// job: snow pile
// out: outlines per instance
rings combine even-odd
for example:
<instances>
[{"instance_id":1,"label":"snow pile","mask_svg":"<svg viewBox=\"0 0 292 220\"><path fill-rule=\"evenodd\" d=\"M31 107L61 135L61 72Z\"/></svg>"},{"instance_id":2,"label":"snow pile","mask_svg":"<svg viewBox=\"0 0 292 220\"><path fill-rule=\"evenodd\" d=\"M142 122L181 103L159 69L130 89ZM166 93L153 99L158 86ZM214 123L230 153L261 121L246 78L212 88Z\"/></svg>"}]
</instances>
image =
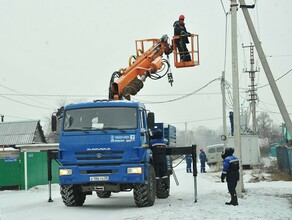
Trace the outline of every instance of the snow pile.
<instances>
[{"instance_id":1,"label":"snow pile","mask_svg":"<svg viewBox=\"0 0 292 220\"><path fill-rule=\"evenodd\" d=\"M34 187L27 191L0 191L0 220L27 220L36 219L40 220L63 219L77 220L84 219L105 219L109 220L114 219L134 220L171 219L256 219L292 219L292 205L291 200L292 184L288 181L272 181L248 182L251 178L252 174L251 170L244 171L244 187L246 192L243 194L243 198L239 198L239 206L226 206L225 202L230 200L226 184L220 182L220 172L215 172L207 169L208 173L199 173L197 177L198 199L194 204L194 177L189 173L185 173L185 164L181 163L175 170L176 175L179 181L179 185L175 186L175 182L171 176L171 186L170 197L166 199L156 199L154 206L143 208L137 208L135 205L132 192L113 193L111 197L107 199L100 199L95 194L87 197L83 207L65 207L59 193L59 187L56 183L52 187L52 196L53 202L47 202L49 194L47 186L40 186Z\"/></svg>"}]
</instances>

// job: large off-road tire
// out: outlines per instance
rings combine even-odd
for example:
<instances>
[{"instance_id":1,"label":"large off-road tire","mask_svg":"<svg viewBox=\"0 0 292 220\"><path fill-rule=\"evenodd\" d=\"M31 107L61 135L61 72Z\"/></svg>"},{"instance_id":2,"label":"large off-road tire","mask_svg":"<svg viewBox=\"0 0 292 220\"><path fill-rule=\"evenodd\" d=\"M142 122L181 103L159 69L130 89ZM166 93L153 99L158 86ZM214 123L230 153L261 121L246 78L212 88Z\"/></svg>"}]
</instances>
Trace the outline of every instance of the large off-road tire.
<instances>
[{"instance_id":1,"label":"large off-road tire","mask_svg":"<svg viewBox=\"0 0 292 220\"><path fill-rule=\"evenodd\" d=\"M155 173L154 169L152 165L150 165L149 170L149 176L148 180L146 184L134 184L134 189L133 191L135 203L137 207L144 207L151 206L154 204L155 200L156 190L156 186Z\"/></svg>"},{"instance_id":2,"label":"large off-road tire","mask_svg":"<svg viewBox=\"0 0 292 220\"><path fill-rule=\"evenodd\" d=\"M60 190L63 202L66 206L82 206L86 198L86 194L81 191L81 187L77 185L61 185Z\"/></svg>"},{"instance_id":3,"label":"large off-road tire","mask_svg":"<svg viewBox=\"0 0 292 220\"><path fill-rule=\"evenodd\" d=\"M111 191L96 191L97 196L100 198L109 198L111 195Z\"/></svg>"},{"instance_id":4,"label":"large off-road tire","mask_svg":"<svg viewBox=\"0 0 292 220\"><path fill-rule=\"evenodd\" d=\"M162 180L164 181L160 180L156 182L157 185L156 190L156 194L157 198L161 198L163 199L168 197L169 195L169 194L170 178L166 178L168 179ZM163 182L166 181L167 181L167 183Z\"/></svg>"}]
</instances>

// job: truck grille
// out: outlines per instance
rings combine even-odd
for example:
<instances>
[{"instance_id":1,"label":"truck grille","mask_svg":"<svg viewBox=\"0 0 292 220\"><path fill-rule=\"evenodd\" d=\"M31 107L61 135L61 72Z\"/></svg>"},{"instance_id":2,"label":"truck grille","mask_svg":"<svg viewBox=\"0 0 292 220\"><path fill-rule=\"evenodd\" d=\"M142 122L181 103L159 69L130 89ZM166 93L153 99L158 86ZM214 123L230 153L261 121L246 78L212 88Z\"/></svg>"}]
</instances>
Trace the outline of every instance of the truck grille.
<instances>
[{"instance_id":1,"label":"truck grille","mask_svg":"<svg viewBox=\"0 0 292 220\"><path fill-rule=\"evenodd\" d=\"M77 162L86 162L90 163L99 162L107 162L105 161L113 162L122 160L124 153L124 151L91 151L89 152L76 152L75 155Z\"/></svg>"},{"instance_id":2,"label":"truck grille","mask_svg":"<svg viewBox=\"0 0 292 220\"><path fill-rule=\"evenodd\" d=\"M116 173L119 171L115 169L113 170L110 169L106 170L102 169L104 170L80 170L80 174L111 174Z\"/></svg>"}]
</instances>

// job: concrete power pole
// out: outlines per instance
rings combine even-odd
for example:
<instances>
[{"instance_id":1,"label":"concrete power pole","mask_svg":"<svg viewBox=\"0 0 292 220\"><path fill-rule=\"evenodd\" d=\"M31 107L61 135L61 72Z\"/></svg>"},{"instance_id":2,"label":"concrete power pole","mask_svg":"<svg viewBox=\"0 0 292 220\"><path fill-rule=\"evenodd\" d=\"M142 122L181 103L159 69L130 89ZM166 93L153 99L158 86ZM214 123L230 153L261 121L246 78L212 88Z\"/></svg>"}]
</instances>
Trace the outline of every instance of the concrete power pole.
<instances>
[{"instance_id":1,"label":"concrete power pole","mask_svg":"<svg viewBox=\"0 0 292 220\"><path fill-rule=\"evenodd\" d=\"M221 138L224 142L224 147L228 146L227 145L227 134L226 117L226 94L225 92L226 88L225 75L225 71L222 72L221 85L222 101L222 105L223 121L223 138L224 136L223 140L221 136Z\"/></svg>"},{"instance_id":2,"label":"concrete power pole","mask_svg":"<svg viewBox=\"0 0 292 220\"><path fill-rule=\"evenodd\" d=\"M232 37L231 35L232 41L232 74L233 96L233 101L234 129L234 141L235 153L238 157L239 159L240 171L240 178L239 183L236 188L237 194L239 198L242 198L243 184L243 179L242 160L241 141L240 118L239 92L238 66L238 58L237 31L237 13L238 7L237 0L231 0L231 31Z\"/></svg>"},{"instance_id":3,"label":"concrete power pole","mask_svg":"<svg viewBox=\"0 0 292 220\"><path fill-rule=\"evenodd\" d=\"M239 0L241 8L248 26L251 35L259 57L265 73L269 83L275 99L282 116L287 128L288 132L292 135L292 123L285 105L282 98L275 81L268 63L260 42L251 19L250 15L248 11L248 8L252 8L252 6L250 6L246 5L245 0Z\"/></svg>"}]
</instances>

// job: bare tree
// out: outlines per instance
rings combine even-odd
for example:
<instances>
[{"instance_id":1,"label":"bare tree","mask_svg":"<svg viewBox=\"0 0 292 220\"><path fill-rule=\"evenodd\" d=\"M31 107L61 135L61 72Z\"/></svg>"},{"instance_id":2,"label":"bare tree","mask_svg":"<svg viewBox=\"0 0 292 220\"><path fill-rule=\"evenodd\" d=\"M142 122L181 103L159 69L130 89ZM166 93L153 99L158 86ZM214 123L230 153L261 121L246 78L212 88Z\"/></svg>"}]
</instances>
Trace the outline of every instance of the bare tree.
<instances>
[{"instance_id":1,"label":"bare tree","mask_svg":"<svg viewBox=\"0 0 292 220\"><path fill-rule=\"evenodd\" d=\"M259 135L259 138L264 138L268 139L268 143L272 143L277 142L279 141L280 133L280 127L273 124L273 121L266 112L262 112L258 115L257 119L257 123Z\"/></svg>"},{"instance_id":2,"label":"bare tree","mask_svg":"<svg viewBox=\"0 0 292 220\"><path fill-rule=\"evenodd\" d=\"M272 128L272 132L270 136L270 143L279 143L282 138L283 138L282 135L280 125L277 125L273 124Z\"/></svg>"},{"instance_id":3,"label":"bare tree","mask_svg":"<svg viewBox=\"0 0 292 220\"><path fill-rule=\"evenodd\" d=\"M209 145L221 143L221 137L222 131L220 130L215 131L204 126L200 126L198 127L193 129L186 132L184 131L177 131L177 145L180 146L186 146L186 142L189 146L191 140L191 144L195 144L199 147L204 147Z\"/></svg>"},{"instance_id":4,"label":"bare tree","mask_svg":"<svg viewBox=\"0 0 292 220\"><path fill-rule=\"evenodd\" d=\"M45 125L46 129L45 133L46 139L48 143L58 143L59 141L59 132L56 133L52 132L51 127L51 115L47 117L45 117ZM66 99L62 99L61 101L60 99L58 106L61 106L58 108L56 108L55 112L57 112L64 106L65 106L68 101ZM58 126L58 130L60 127L61 126Z\"/></svg>"}]
</instances>

